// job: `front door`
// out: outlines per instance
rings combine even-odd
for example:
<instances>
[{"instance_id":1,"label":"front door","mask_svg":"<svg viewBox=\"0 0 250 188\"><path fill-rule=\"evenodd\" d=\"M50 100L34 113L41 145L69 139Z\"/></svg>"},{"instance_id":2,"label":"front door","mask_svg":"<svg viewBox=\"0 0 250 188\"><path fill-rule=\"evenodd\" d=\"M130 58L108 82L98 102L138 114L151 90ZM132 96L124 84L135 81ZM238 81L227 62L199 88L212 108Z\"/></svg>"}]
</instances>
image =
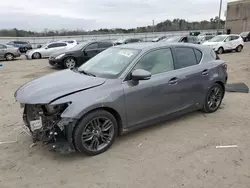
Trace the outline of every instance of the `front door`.
<instances>
[{"instance_id":1,"label":"front door","mask_svg":"<svg viewBox=\"0 0 250 188\"><path fill-rule=\"evenodd\" d=\"M4 45L0 44L0 58L3 59L7 51L7 47Z\"/></svg>"},{"instance_id":2,"label":"front door","mask_svg":"<svg viewBox=\"0 0 250 188\"><path fill-rule=\"evenodd\" d=\"M82 52L83 54L82 58L82 62L85 62L93 57L99 53L98 49L98 45L95 41L95 43L92 43L85 48Z\"/></svg>"},{"instance_id":3,"label":"front door","mask_svg":"<svg viewBox=\"0 0 250 188\"><path fill-rule=\"evenodd\" d=\"M177 92L178 91L178 87L174 69L173 62L173 57L170 48L164 48L149 52L140 59L131 72L137 69L143 69L149 71L152 75L151 79L147 80L141 81L136 85L129 79L123 83L123 86L125 95L125 99L127 118L128 122L127 126L129 127L139 125L143 123L165 115L170 113L174 110L174 106L178 103L178 98L180 97Z\"/></svg>"},{"instance_id":4,"label":"front door","mask_svg":"<svg viewBox=\"0 0 250 188\"><path fill-rule=\"evenodd\" d=\"M224 44L223 46L224 50L229 50L233 49L232 45L233 47L233 41L231 40L233 40L232 36L229 36L225 39Z\"/></svg>"}]
</instances>

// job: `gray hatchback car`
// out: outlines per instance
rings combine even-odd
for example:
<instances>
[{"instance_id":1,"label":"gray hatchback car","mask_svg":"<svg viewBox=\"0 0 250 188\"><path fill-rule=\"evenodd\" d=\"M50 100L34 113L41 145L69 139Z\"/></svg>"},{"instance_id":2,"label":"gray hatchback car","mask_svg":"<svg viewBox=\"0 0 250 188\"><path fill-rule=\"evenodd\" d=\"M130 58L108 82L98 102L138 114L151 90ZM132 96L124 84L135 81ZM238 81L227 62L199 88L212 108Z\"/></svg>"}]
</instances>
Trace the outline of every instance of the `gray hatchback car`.
<instances>
[{"instance_id":1,"label":"gray hatchback car","mask_svg":"<svg viewBox=\"0 0 250 188\"><path fill-rule=\"evenodd\" d=\"M159 122L191 111L202 110L207 113L215 112L219 107L225 94L225 84L227 80L227 67L224 61L220 60L211 47L199 45L187 44L137 43L117 46L109 48L88 61L77 69L69 69L50 74L34 80L24 85L16 91L15 96L24 108L23 118L26 125L32 133L33 142L41 141L55 149L60 150L62 146L70 151L77 151L90 155L97 155L107 150L112 144L117 136L139 128Z\"/></svg>"},{"instance_id":2,"label":"gray hatchback car","mask_svg":"<svg viewBox=\"0 0 250 188\"><path fill-rule=\"evenodd\" d=\"M16 57L20 57L21 55L20 50L19 52L19 48L11 46L4 44L0 44L0 59L7 59L5 60L10 61L16 58Z\"/></svg>"}]
</instances>

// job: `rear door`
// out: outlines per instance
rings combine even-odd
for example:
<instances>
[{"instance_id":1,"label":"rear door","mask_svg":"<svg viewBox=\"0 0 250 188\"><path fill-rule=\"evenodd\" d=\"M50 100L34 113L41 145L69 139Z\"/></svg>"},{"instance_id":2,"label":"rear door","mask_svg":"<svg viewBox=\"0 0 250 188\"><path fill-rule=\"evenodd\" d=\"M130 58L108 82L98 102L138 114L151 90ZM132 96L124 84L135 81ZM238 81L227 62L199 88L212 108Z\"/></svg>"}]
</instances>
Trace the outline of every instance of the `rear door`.
<instances>
[{"instance_id":1,"label":"rear door","mask_svg":"<svg viewBox=\"0 0 250 188\"><path fill-rule=\"evenodd\" d=\"M233 41L232 43L233 39L233 36L228 36L225 40L223 46L224 50L232 50L233 48Z\"/></svg>"},{"instance_id":2,"label":"rear door","mask_svg":"<svg viewBox=\"0 0 250 188\"><path fill-rule=\"evenodd\" d=\"M185 109L191 107L196 107L203 99L204 84L204 80L208 79L208 75L209 71L208 68L204 68L200 63L201 60L203 55L201 51L197 49L189 47L183 47L185 46L181 47L175 47L174 49L175 59L174 68L175 66L177 84L178 88L178 93L179 99L180 100L176 101L176 106L174 107L174 111L177 111L181 109Z\"/></svg>"}]
</instances>

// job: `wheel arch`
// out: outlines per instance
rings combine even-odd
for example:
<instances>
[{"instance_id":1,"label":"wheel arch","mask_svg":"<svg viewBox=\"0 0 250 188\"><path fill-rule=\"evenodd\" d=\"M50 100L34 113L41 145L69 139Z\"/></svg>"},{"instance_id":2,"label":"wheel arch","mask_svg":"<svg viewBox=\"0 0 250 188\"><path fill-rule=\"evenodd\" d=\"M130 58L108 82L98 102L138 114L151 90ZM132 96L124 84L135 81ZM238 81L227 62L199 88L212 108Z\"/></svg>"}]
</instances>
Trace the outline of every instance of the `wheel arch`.
<instances>
[{"instance_id":1,"label":"wheel arch","mask_svg":"<svg viewBox=\"0 0 250 188\"><path fill-rule=\"evenodd\" d=\"M221 81L216 81L215 83L220 85L223 89L223 98L225 94L225 84Z\"/></svg>"},{"instance_id":2,"label":"wheel arch","mask_svg":"<svg viewBox=\"0 0 250 188\"><path fill-rule=\"evenodd\" d=\"M123 127L123 124L121 116L116 110L110 107L97 107L99 108L95 108L90 110L83 114L81 118L77 121L79 122L82 118L88 114L92 113L92 112L100 110L104 110L112 114L116 120L118 125L118 135L121 135Z\"/></svg>"},{"instance_id":3,"label":"wheel arch","mask_svg":"<svg viewBox=\"0 0 250 188\"><path fill-rule=\"evenodd\" d=\"M8 54L10 54L14 56L12 57L15 57L14 54L10 52L6 52L8 53L5 53L4 57L5 59Z\"/></svg>"}]
</instances>

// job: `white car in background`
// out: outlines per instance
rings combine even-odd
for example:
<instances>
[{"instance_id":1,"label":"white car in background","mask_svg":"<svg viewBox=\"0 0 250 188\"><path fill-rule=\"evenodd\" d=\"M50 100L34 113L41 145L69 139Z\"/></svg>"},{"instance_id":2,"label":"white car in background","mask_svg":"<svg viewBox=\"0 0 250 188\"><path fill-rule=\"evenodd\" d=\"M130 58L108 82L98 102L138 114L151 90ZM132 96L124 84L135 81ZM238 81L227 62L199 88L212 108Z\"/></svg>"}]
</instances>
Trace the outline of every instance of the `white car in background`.
<instances>
[{"instance_id":1,"label":"white car in background","mask_svg":"<svg viewBox=\"0 0 250 188\"><path fill-rule=\"evenodd\" d=\"M48 43L44 45L40 48L35 49L28 51L27 51L25 55L27 59L33 59L48 58L51 54L61 52L66 51L72 48L78 44L76 43L74 43L62 42L59 41L57 42Z\"/></svg>"},{"instance_id":2,"label":"white car in background","mask_svg":"<svg viewBox=\"0 0 250 188\"><path fill-rule=\"evenodd\" d=\"M233 34L229 34L231 35L218 35L214 37L208 41L207 41L201 44L204 45L211 46L216 53L221 54L226 51L230 51L234 50L238 52L241 52L244 46L244 42L241 36L239 35Z\"/></svg>"}]
</instances>

